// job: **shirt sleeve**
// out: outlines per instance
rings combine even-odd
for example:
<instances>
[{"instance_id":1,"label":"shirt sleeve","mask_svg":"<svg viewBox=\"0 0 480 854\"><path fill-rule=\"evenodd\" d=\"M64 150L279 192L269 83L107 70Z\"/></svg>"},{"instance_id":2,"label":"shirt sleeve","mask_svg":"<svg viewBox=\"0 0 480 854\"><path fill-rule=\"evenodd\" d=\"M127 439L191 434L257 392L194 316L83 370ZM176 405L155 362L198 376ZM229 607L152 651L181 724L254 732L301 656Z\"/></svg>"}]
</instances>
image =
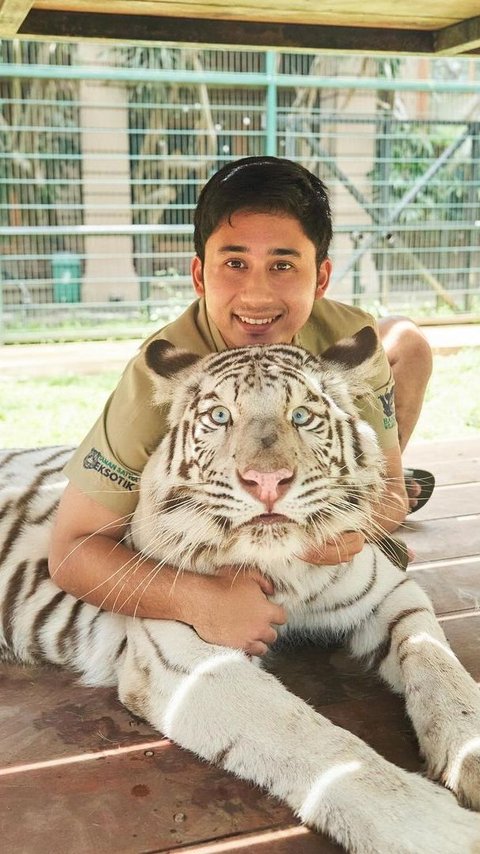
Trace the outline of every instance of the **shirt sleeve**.
<instances>
[{"instance_id":1,"label":"shirt sleeve","mask_svg":"<svg viewBox=\"0 0 480 854\"><path fill-rule=\"evenodd\" d=\"M128 365L115 390L108 400L102 413L65 467L66 476L75 486L101 504L119 513L119 517L126 517L132 514L137 504L140 475L148 459L167 431L168 406L152 405L153 387L142 351Z\"/></svg>"},{"instance_id":2,"label":"shirt sleeve","mask_svg":"<svg viewBox=\"0 0 480 854\"><path fill-rule=\"evenodd\" d=\"M383 347L379 343L375 371L369 382L373 392L356 399L356 405L360 415L376 432L380 447L385 451L398 446L399 442L398 433L398 427L395 414L394 393L394 381L391 369Z\"/></svg>"}]
</instances>

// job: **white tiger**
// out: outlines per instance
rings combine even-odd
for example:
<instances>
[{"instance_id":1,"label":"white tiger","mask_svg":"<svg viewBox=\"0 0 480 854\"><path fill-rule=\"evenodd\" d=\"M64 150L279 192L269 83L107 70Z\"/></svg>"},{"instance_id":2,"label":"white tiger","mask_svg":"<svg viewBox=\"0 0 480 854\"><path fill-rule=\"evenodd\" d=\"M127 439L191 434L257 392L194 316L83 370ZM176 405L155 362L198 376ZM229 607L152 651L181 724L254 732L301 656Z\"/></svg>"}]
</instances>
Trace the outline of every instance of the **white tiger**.
<instances>
[{"instance_id":1,"label":"white tiger","mask_svg":"<svg viewBox=\"0 0 480 854\"><path fill-rule=\"evenodd\" d=\"M275 600L285 606L289 621L279 632L327 632L348 637L352 654L371 663L394 691L402 693L431 777L444 781L463 805L480 810L480 690L452 653L424 592L371 544L349 563L326 567L309 565L299 559L307 546L347 529L370 530L370 507L381 487L381 458L372 429L360 420L352 398L361 391L375 343L372 331L364 331L319 359L294 346L250 347L199 358L157 340L148 346L147 357L160 401L171 398L170 430L145 467L130 534L132 544L147 555L186 570L212 574L222 564L254 565L275 583ZM463 854L480 850L480 820L442 787L393 766L355 736L328 721L242 652L205 643L190 626L175 622L139 619L103 612L60 591L49 578L46 559L51 521L64 481L61 471L70 449L4 452L1 461L0 526L0 651L27 662L47 660L77 670L90 685L116 684L125 705L179 744L211 762L264 788L290 805L303 822L337 840L347 851L368 854Z\"/></svg>"}]
</instances>

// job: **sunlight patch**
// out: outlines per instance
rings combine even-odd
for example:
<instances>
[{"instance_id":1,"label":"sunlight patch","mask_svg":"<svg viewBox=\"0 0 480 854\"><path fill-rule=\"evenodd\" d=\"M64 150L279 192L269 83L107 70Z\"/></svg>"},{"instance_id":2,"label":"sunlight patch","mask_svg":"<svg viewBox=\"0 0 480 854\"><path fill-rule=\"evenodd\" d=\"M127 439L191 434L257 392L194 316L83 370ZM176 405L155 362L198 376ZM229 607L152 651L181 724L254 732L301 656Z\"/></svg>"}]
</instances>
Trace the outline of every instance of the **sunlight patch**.
<instances>
[{"instance_id":1,"label":"sunlight patch","mask_svg":"<svg viewBox=\"0 0 480 854\"><path fill-rule=\"evenodd\" d=\"M451 772L448 778L448 785L454 788L458 787L463 762L469 755L480 753L480 736L466 742L456 755Z\"/></svg>"},{"instance_id":2,"label":"sunlight patch","mask_svg":"<svg viewBox=\"0 0 480 854\"><path fill-rule=\"evenodd\" d=\"M299 811L302 820L308 823L314 822L317 816L318 808L319 803L324 796L328 788L344 777L357 771L362 767L360 761L352 761L350 762L336 765L317 777Z\"/></svg>"},{"instance_id":3,"label":"sunlight patch","mask_svg":"<svg viewBox=\"0 0 480 854\"><path fill-rule=\"evenodd\" d=\"M244 653L233 649L232 651L214 655L197 665L191 673L183 679L181 685L175 692L166 709L163 720L163 731L169 735L182 704L187 701L187 696L202 676L212 673L219 668L232 663L244 661Z\"/></svg>"}]
</instances>

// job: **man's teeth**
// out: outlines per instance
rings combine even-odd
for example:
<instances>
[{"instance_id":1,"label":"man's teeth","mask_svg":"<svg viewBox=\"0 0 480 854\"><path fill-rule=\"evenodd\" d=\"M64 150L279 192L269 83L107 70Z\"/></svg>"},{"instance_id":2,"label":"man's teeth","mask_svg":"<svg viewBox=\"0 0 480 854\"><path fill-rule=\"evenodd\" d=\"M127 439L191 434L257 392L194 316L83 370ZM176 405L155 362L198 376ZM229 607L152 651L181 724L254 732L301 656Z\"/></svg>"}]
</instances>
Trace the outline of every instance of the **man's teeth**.
<instances>
[{"instance_id":1,"label":"man's teeth","mask_svg":"<svg viewBox=\"0 0 480 854\"><path fill-rule=\"evenodd\" d=\"M275 318L276 317L258 319L250 318L242 316L239 316L242 322L254 325L263 325L272 323Z\"/></svg>"}]
</instances>

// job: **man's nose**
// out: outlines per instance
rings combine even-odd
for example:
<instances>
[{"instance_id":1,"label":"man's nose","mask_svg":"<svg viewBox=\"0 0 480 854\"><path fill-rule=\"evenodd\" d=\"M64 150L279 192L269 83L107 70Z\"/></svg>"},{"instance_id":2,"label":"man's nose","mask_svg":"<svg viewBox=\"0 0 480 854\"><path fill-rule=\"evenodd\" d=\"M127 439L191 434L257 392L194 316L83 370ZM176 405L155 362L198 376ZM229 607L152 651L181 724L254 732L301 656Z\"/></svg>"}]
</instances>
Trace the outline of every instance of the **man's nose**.
<instances>
[{"instance_id":1,"label":"man's nose","mask_svg":"<svg viewBox=\"0 0 480 854\"><path fill-rule=\"evenodd\" d=\"M272 300L273 292L269 277L266 271L253 269L243 280L243 285L241 289L241 295L244 301L249 303L266 302L270 303Z\"/></svg>"}]
</instances>

